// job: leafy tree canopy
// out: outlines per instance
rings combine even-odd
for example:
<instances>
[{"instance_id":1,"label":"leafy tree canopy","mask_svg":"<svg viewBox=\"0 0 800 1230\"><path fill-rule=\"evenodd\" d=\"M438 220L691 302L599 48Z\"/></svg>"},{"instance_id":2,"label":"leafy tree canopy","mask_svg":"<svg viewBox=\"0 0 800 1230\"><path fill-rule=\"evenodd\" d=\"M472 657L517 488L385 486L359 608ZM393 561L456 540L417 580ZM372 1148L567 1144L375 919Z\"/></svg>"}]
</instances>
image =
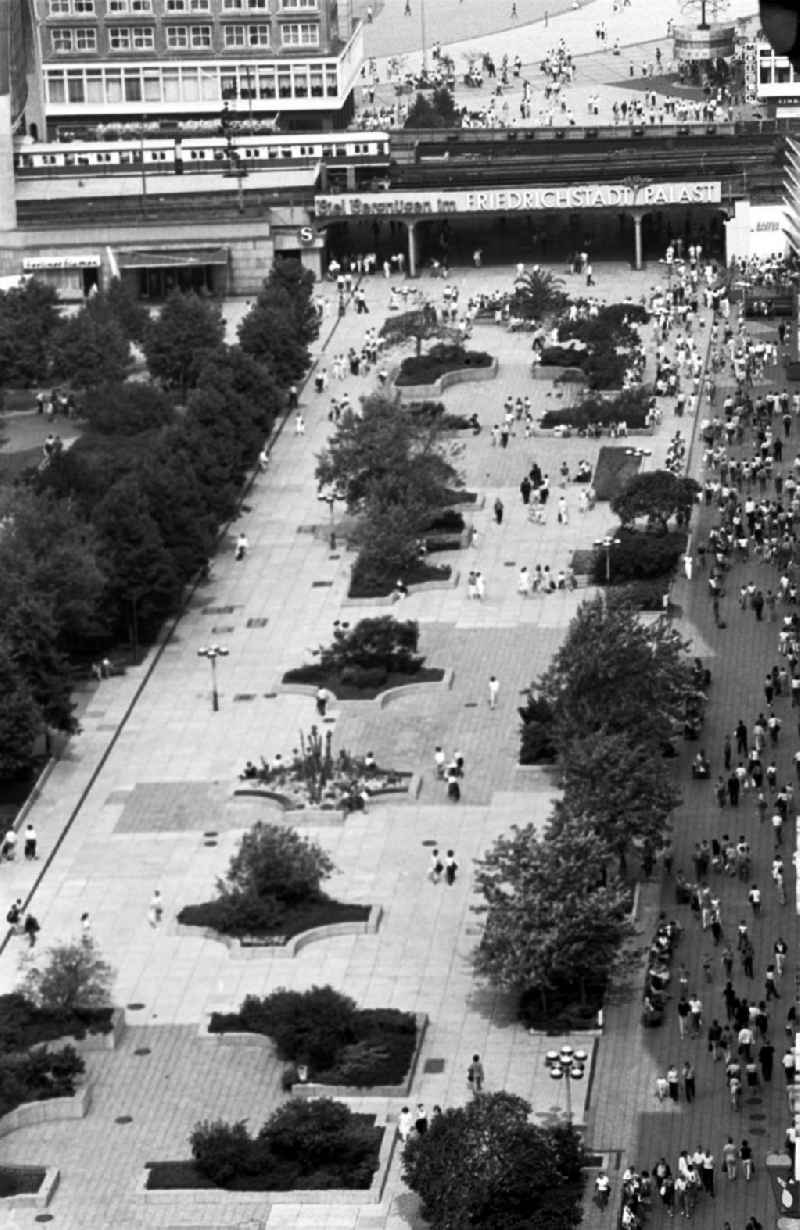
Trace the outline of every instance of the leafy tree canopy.
<instances>
[{"instance_id":1,"label":"leafy tree canopy","mask_svg":"<svg viewBox=\"0 0 800 1230\"><path fill-rule=\"evenodd\" d=\"M410 129L452 128L460 125L460 112L450 91L445 87L439 87L434 90L430 99L423 93L418 92L415 101L409 109L404 127Z\"/></svg>"},{"instance_id":2,"label":"leafy tree canopy","mask_svg":"<svg viewBox=\"0 0 800 1230\"><path fill-rule=\"evenodd\" d=\"M32 693L20 670L16 666L4 640L0 636L0 694L4 698L0 708L0 780L12 779L28 772L32 766L34 745L37 738L43 732L44 726L40 712Z\"/></svg>"},{"instance_id":3,"label":"leafy tree canopy","mask_svg":"<svg viewBox=\"0 0 800 1230\"><path fill-rule=\"evenodd\" d=\"M266 294L285 292L290 298L292 305L292 317L299 339L307 346L319 336L320 321L313 302L313 295L315 279L312 271L303 266L302 262L294 258L281 258L274 262L264 286Z\"/></svg>"},{"instance_id":4,"label":"leafy tree canopy","mask_svg":"<svg viewBox=\"0 0 800 1230\"><path fill-rule=\"evenodd\" d=\"M225 879L218 882L218 890L222 896L273 898L287 904L316 899L321 895L321 883L333 873L334 865L326 851L316 842L302 836L292 829L259 822L243 836L239 848L232 858Z\"/></svg>"},{"instance_id":5,"label":"leafy tree canopy","mask_svg":"<svg viewBox=\"0 0 800 1230\"><path fill-rule=\"evenodd\" d=\"M498 986L519 991L537 988L545 1004L548 991L572 986L583 999L586 986L606 976L630 928L626 915L629 904L626 886L609 878L606 870L607 847L603 840L580 824L572 823L563 804L557 824L562 833L569 823L568 839L549 840L538 835L533 825L513 829L510 836L501 836L477 864L476 883L486 903L476 909L485 916L484 931L475 954L476 970Z\"/></svg>"},{"instance_id":6,"label":"leafy tree canopy","mask_svg":"<svg viewBox=\"0 0 800 1230\"><path fill-rule=\"evenodd\" d=\"M409 338L414 339L417 357L420 355L423 341L446 337L456 340L461 340L457 330L450 329L438 320L435 307L430 303L425 303L420 307L412 310L387 317L380 329L380 334L389 346L404 344Z\"/></svg>"},{"instance_id":7,"label":"leafy tree canopy","mask_svg":"<svg viewBox=\"0 0 800 1230\"><path fill-rule=\"evenodd\" d=\"M350 511L358 511L368 504L376 506L394 505L410 513L416 505L427 512L447 502L446 492L460 486L460 478L446 456L440 441L440 430L435 423L420 424L393 398L380 392L365 398L360 416L351 411L343 416L327 450L318 457L317 476L319 484L343 491Z\"/></svg>"},{"instance_id":8,"label":"leafy tree canopy","mask_svg":"<svg viewBox=\"0 0 800 1230\"><path fill-rule=\"evenodd\" d=\"M256 302L238 326L238 335L241 348L259 362L266 363L273 372L278 384L285 388L301 379L308 367L310 359L307 342L302 329L298 329L292 295L285 287L264 285Z\"/></svg>"},{"instance_id":9,"label":"leafy tree canopy","mask_svg":"<svg viewBox=\"0 0 800 1230\"><path fill-rule=\"evenodd\" d=\"M633 842L649 842L655 850L663 844L666 823L670 812L680 801L667 763L648 746L637 742L635 728L628 732L609 733L601 729L570 740L563 749L560 761L565 806L570 815L581 817L602 842L619 857L624 871L626 853Z\"/></svg>"},{"instance_id":10,"label":"leafy tree canopy","mask_svg":"<svg viewBox=\"0 0 800 1230\"><path fill-rule=\"evenodd\" d=\"M55 288L37 279L28 279L22 286L0 293L0 387L23 387L47 381L50 367L50 341L59 321L58 297Z\"/></svg>"},{"instance_id":11,"label":"leafy tree canopy","mask_svg":"<svg viewBox=\"0 0 800 1230\"><path fill-rule=\"evenodd\" d=\"M200 371L209 353L222 344L225 328L219 306L194 294L185 294L176 290L166 300L158 318L151 320L145 332L144 349L151 375L162 382L165 387L178 390L182 399L197 382Z\"/></svg>"},{"instance_id":12,"label":"leafy tree canopy","mask_svg":"<svg viewBox=\"0 0 800 1230\"><path fill-rule=\"evenodd\" d=\"M632 607L598 597L583 602L570 625L567 637L540 681L538 691L554 710L554 729L562 746L572 738L602 729L609 733L636 731L637 740L655 749L669 739L682 716L687 692L692 684L686 643L663 619L645 626Z\"/></svg>"},{"instance_id":13,"label":"leafy tree canopy","mask_svg":"<svg viewBox=\"0 0 800 1230\"><path fill-rule=\"evenodd\" d=\"M407 1184L421 1196L424 1216L434 1230L574 1230L581 1220L583 1146L575 1129L566 1125L543 1128L529 1122L530 1105L515 1095L502 1092L479 1096L463 1107L448 1109L432 1121L425 1135L411 1137L403 1153L403 1176Z\"/></svg>"},{"instance_id":14,"label":"leafy tree canopy","mask_svg":"<svg viewBox=\"0 0 800 1230\"><path fill-rule=\"evenodd\" d=\"M77 943L56 945L40 956L35 966L29 969L23 984L23 992L38 1008L58 1014L110 1006L114 971L102 957L93 940L87 936Z\"/></svg>"},{"instance_id":15,"label":"leafy tree canopy","mask_svg":"<svg viewBox=\"0 0 800 1230\"><path fill-rule=\"evenodd\" d=\"M677 516L681 522L687 521L701 488L695 479L681 475L677 476L666 470L644 472L633 476L622 490L612 501L612 509L625 526L630 526L637 518L646 516L651 527L665 532L670 517Z\"/></svg>"},{"instance_id":16,"label":"leafy tree canopy","mask_svg":"<svg viewBox=\"0 0 800 1230\"><path fill-rule=\"evenodd\" d=\"M75 388L88 389L124 380L131 366L130 345L125 331L113 315L101 315L96 309L84 306L77 313L62 320L55 330L51 339L52 372L56 379L67 381Z\"/></svg>"},{"instance_id":17,"label":"leafy tree canopy","mask_svg":"<svg viewBox=\"0 0 800 1230\"><path fill-rule=\"evenodd\" d=\"M131 382L104 384L89 391L84 399L81 412L83 419L92 431L111 436L129 436L157 430L169 425L174 420L174 408L172 400L161 388L150 382L129 381Z\"/></svg>"}]
</instances>

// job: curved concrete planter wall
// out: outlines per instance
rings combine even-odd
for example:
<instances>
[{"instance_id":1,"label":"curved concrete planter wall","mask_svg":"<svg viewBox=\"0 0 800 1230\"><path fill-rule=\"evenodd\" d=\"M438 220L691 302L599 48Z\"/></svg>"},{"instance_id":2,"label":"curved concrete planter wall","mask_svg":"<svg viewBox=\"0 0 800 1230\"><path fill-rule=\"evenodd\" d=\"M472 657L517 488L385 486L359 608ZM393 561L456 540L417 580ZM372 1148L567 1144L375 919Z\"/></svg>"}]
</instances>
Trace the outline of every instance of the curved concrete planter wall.
<instances>
[{"instance_id":1,"label":"curved concrete planter wall","mask_svg":"<svg viewBox=\"0 0 800 1230\"><path fill-rule=\"evenodd\" d=\"M124 1010L117 1008L112 1011L112 1029L106 1033L87 1033L83 1039L67 1036L34 1045L30 1050L55 1049L71 1045L80 1056L88 1054L116 1049L123 1036L125 1028L125 1017Z\"/></svg>"},{"instance_id":2,"label":"curved concrete planter wall","mask_svg":"<svg viewBox=\"0 0 800 1230\"><path fill-rule=\"evenodd\" d=\"M404 1081L397 1085L360 1087L356 1086L334 1086L309 1082L298 1082L292 1085L291 1090L292 1096L310 1099L322 1097L343 1098L360 1098L379 1097L384 1098L407 1097L411 1090L427 1027L428 1018L426 1013L416 1013L416 1043L409 1070Z\"/></svg>"},{"instance_id":3,"label":"curved concrete planter wall","mask_svg":"<svg viewBox=\"0 0 800 1230\"><path fill-rule=\"evenodd\" d=\"M2 1167L3 1171L23 1172L27 1173L40 1171L44 1168L44 1176L36 1192L26 1192L0 1198L0 1213L8 1210L22 1208L33 1208L42 1209L47 1207L55 1191L59 1181L60 1173L57 1167L40 1167L19 1165Z\"/></svg>"},{"instance_id":4,"label":"curved concrete planter wall","mask_svg":"<svg viewBox=\"0 0 800 1230\"><path fill-rule=\"evenodd\" d=\"M452 568L449 577L439 580L435 580L408 585L409 594L424 593L430 591L451 589L458 586L460 578L460 573ZM382 596L358 598L345 597L341 603L341 607L380 607L397 605L393 599L393 595L390 593Z\"/></svg>"},{"instance_id":5,"label":"curved concrete planter wall","mask_svg":"<svg viewBox=\"0 0 800 1230\"><path fill-rule=\"evenodd\" d=\"M0 1118L0 1138L22 1128L50 1122L85 1118L91 1103L91 1090L89 1085L85 1085L72 1096L48 1099L35 1102L23 1103Z\"/></svg>"},{"instance_id":6,"label":"curved concrete planter wall","mask_svg":"<svg viewBox=\"0 0 800 1230\"><path fill-rule=\"evenodd\" d=\"M376 704L379 708L383 708L399 697L438 688L448 690L452 689L454 678L454 670L447 670L440 681L426 681L418 683L411 682L387 689L370 698L371 703ZM316 697L317 685L300 684L281 684L277 690L282 693ZM358 700L341 700L337 699L337 704L366 703ZM240 795L247 791L236 789L235 794ZM411 793L411 785L408 792Z\"/></svg>"},{"instance_id":7,"label":"curved concrete planter wall","mask_svg":"<svg viewBox=\"0 0 800 1230\"><path fill-rule=\"evenodd\" d=\"M234 791L234 799L252 800L257 799L276 812L276 819L284 820L294 826L312 825L317 826L340 826L346 823L349 817L364 814L360 810L346 813L342 808L332 806L312 807L287 807L280 798L270 792L251 788L239 788ZM403 778L407 785L377 791L369 797L373 803L393 801L401 802L418 797L421 787L421 774L413 773ZM411 690L407 685L397 689L390 689L375 700L385 697L395 698ZM415 685L420 689L432 685ZM391 700L386 700L380 707L384 707Z\"/></svg>"},{"instance_id":8,"label":"curved concrete planter wall","mask_svg":"<svg viewBox=\"0 0 800 1230\"><path fill-rule=\"evenodd\" d=\"M422 401L432 399L439 396L447 388L461 383L472 382L483 382L496 378L499 366L497 358L493 358L492 363L485 367L467 367L444 373L440 378L428 385L400 386L394 383L394 388L400 395L402 401Z\"/></svg>"},{"instance_id":9,"label":"curved concrete planter wall","mask_svg":"<svg viewBox=\"0 0 800 1230\"><path fill-rule=\"evenodd\" d=\"M258 1206L262 1213L267 1205L290 1204L337 1206L355 1206L381 1203L397 1138L396 1123L384 1123L378 1163L371 1186L367 1189L336 1189L320 1190L298 1189L290 1191L229 1191L219 1188L150 1190L146 1187L148 1171L144 1171L136 1191L148 1205L175 1205L184 1208L195 1203L227 1210L245 1209Z\"/></svg>"},{"instance_id":10,"label":"curved concrete planter wall","mask_svg":"<svg viewBox=\"0 0 800 1230\"><path fill-rule=\"evenodd\" d=\"M225 936L211 928L190 926L176 922L174 934L186 937L208 939L224 944L228 949L232 960L243 960L265 958L291 958L310 944L322 940L348 935L373 934L377 932L382 916L382 907L372 905L368 919L361 921L346 921L310 929L293 936L284 944L243 944L238 937Z\"/></svg>"}]
</instances>

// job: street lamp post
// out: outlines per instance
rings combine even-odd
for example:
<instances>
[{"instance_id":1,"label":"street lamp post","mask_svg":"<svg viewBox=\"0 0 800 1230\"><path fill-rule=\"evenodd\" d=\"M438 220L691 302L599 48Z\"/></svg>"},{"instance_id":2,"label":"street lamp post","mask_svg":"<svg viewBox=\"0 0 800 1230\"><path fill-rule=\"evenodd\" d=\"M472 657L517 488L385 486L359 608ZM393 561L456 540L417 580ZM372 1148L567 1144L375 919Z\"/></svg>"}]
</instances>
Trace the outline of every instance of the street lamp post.
<instances>
[{"instance_id":1,"label":"street lamp post","mask_svg":"<svg viewBox=\"0 0 800 1230\"><path fill-rule=\"evenodd\" d=\"M201 648L197 650L198 656L207 658L210 662L212 679L212 710L216 713L219 709L219 698L217 682L216 664L217 658L226 656L230 653L227 648L214 644L210 646Z\"/></svg>"},{"instance_id":2,"label":"street lamp post","mask_svg":"<svg viewBox=\"0 0 800 1230\"><path fill-rule=\"evenodd\" d=\"M551 1078L555 1080L565 1080L566 1086L566 1110L568 1122L572 1124L572 1099L571 1090L572 1082L583 1079L588 1055L584 1050L574 1050L570 1046L564 1045L559 1052L549 1050L545 1057L545 1062L550 1072Z\"/></svg>"},{"instance_id":3,"label":"street lamp post","mask_svg":"<svg viewBox=\"0 0 800 1230\"><path fill-rule=\"evenodd\" d=\"M620 544L620 539L607 534L603 539L594 540L594 546L598 548L602 547L605 549L606 571L606 584L610 584L611 576L611 548Z\"/></svg>"},{"instance_id":4,"label":"street lamp post","mask_svg":"<svg viewBox=\"0 0 800 1230\"><path fill-rule=\"evenodd\" d=\"M327 491L318 490L318 499L329 507L329 536L330 550L335 551L337 545L335 532L334 509L335 503L344 501L346 497L337 489L331 489Z\"/></svg>"}]
</instances>

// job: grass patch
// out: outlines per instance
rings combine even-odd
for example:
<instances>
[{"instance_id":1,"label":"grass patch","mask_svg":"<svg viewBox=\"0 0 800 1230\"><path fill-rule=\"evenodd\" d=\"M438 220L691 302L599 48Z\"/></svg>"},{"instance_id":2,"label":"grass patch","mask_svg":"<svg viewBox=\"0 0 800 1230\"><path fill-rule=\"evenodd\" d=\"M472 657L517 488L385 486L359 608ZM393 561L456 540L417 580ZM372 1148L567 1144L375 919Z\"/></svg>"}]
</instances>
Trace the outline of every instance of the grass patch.
<instances>
[{"instance_id":1,"label":"grass patch","mask_svg":"<svg viewBox=\"0 0 800 1230\"><path fill-rule=\"evenodd\" d=\"M232 917L230 909L222 899L182 907L177 916L178 922L184 925L208 928L236 938L251 937L280 944L307 930L343 922L367 922L371 906L345 903L324 898L287 907L278 902L269 902L276 907L261 927L254 920Z\"/></svg>"},{"instance_id":2,"label":"grass patch","mask_svg":"<svg viewBox=\"0 0 800 1230\"><path fill-rule=\"evenodd\" d=\"M18 992L0 996L0 1051L26 1050L37 1044L63 1038L83 1039L88 1034L106 1034L112 1030L112 1008L78 1010L61 1013L46 1012L40 1009Z\"/></svg>"},{"instance_id":3,"label":"grass patch","mask_svg":"<svg viewBox=\"0 0 800 1230\"><path fill-rule=\"evenodd\" d=\"M371 699L389 689L408 685L414 683L439 683L444 677L444 670L440 668L421 668L413 674L407 674L396 672L384 672L384 681L379 683L360 682L369 676L367 671L358 672L351 669L343 679L341 673L335 674L326 672L321 666L312 664L291 670L285 673L282 680L284 684L304 684L327 687L339 700L364 700Z\"/></svg>"},{"instance_id":4,"label":"grass patch","mask_svg":"<svg viewBox=\"0 0 800 1230\"><path fill-rule=\"evenodd\" d=\"M625 447L602 445L600 450L594 474L593 485L598 500L611 501L639 471L641 464L641 458L628 452Z\"/></svg>"}]
</instances>

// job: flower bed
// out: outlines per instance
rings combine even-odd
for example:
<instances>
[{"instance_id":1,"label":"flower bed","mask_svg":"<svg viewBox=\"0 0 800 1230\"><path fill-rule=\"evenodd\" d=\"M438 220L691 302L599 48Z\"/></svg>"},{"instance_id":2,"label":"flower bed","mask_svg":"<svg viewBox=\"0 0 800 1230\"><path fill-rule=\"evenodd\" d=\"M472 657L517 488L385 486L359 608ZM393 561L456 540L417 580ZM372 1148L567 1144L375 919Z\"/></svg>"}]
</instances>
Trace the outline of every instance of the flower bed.
<instances>
[{"instance_id":1,"label":"flower bed","mask_svg":"<svg viewBox=\"0 0 800 1230\"><path fill-rule=\"evenodd\" d=\"M409 356L402 361L395 383L396 387L421 386L431 385L445 375L452 372L487 369L493 365L493 357L486 352L466 350L459 345L451 343L441 343L432 347L427 353L417 356Z\"/></svg>"},{"instance_id":2,"label":"flower bed","mask_svg":"<svg viewBox=\"0 0 800 1230\"><path fill-rule=\"evenodd\" d=\"M233 915L224 898L183 907L177 916L178 924L211 930L226 936L259 940L276 944L285 944L298 934L317 928L353 922L367 924L372 907L365 905L344 903L322 897L318 900L277 907L270 919L259 926L257 920Z\"/></svg>"},{"instance_id":3,"label":"flower bed","mask_svg":"<svg viewBox=\"0 0 800 1230\"><path fill-rule=\"evenodd\" d=\"M440 683L446 674L442 668L422 668L414 673L388 672L380 667L348 667L338 674L327 673L319 664L311 664L285 672L282 681L283 685L308 685L318 688L323 685L340 700L369 700L390 689L421 683Z\"/></svg>"},{"instance_id":4,"label":"flower bed","mask_svg":"<svg viewBox=\"0 0 800 1230\"><path fill-rule=\"evenodd\" d=\"M391 1009L360 1009L353 1014L347 1042L343 1042L334 1056L332 1065L319 1070L311 1064L307 1065L307 1081L316 1085L367 1089L379 1086L401 1086L410 1074L417 1044L417 1019L415 1015ZM269 1028L259 1016L259 1000L248 996L238 1013L212 1013L208 1029L210 1034L258 1034L270 1037ZM293 1065L285 1072L284 1083L289 1088L301 1079L298 1068Z\"/></svg>"}]
</instances>

